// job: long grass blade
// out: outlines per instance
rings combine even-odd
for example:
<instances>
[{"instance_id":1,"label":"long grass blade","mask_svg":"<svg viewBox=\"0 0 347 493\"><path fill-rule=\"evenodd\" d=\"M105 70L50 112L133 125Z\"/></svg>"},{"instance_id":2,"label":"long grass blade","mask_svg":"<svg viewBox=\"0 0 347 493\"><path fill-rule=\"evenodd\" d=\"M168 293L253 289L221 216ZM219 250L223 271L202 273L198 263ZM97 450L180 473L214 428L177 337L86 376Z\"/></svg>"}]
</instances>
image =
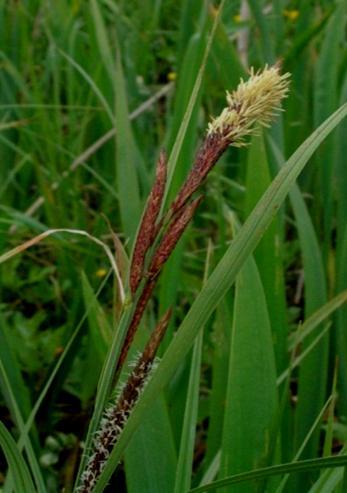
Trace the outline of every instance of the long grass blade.
<instances>
[{"instance_id":1,"label":"long grass blade","mask_svg":"<svg viewBox=\"0 0 347 493\"><path fill-rule=\"evenodd\" d=\"M0 443L8 463L13 479L15 490L16 492L27 493L35 493L35 489L25 461L20 453L14 440L1 421L0 424Z\"/></svg>"},{"instance_id":2,"label":"long grass blade","mask_svg":"<svg viewBox=\"0 0 347 493\"><path fill-rule=\"evenodd\" d=\"M237 277L235 287L234 317L231 340L225 415L221 449L221 464L220 473L221 477L266 465L269 459L273 431L278 410L278 399L276 385L276 373L271 328L265 296L258 270L253 257L249 257ZM242 492L251 490L240 485L236 491L232 488L228 489L228 493L233 491Z\"/></svg>"},{"instance_id":3,"label":"long grass blade","mask_svg":"<svg viewBox=\"0 0 347 493\"><path fill-rule=\"evenodd\" d=\"M233 484L237 484L246 481L253 481L267 478L272 476L289 473L315 471L322 469L339 467L347 464L347 455L341 455L339 456L334 456L325 458L306 460L278 465L232 476L231 477L222 479L190 490L189 493L202 493L205 491L213 490Z\"/></svg>"}]
</instances>

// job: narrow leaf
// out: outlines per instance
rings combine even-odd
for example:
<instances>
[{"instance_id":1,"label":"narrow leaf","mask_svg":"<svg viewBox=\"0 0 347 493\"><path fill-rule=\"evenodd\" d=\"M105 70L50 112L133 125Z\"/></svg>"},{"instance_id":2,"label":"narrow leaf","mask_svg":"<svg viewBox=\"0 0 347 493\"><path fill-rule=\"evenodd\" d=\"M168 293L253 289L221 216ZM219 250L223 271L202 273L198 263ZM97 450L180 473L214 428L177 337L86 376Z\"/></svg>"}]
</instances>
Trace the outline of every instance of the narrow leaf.
<instances>
[{"instance_id":1,"label":"narrow leaf","mask_svg":"<svg viewBox=\"0 0 347 493\"><path fill-rule=\"evenodd\" d=\"M0 444L2 448L9 466L9 468L12 474L15 492L22 493L35 493L35 489L25 461L20 453L14 440L1 421L0 423Z\"/></svg>"}]
</instances>

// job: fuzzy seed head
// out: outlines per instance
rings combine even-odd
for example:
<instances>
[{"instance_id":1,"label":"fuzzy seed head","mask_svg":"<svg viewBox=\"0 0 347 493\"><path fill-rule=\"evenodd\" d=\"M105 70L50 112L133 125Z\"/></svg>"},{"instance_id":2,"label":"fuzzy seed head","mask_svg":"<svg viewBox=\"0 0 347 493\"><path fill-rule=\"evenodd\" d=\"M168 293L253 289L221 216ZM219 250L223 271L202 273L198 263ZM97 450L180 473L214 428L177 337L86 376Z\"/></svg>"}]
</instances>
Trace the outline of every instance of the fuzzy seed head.
<instances>
[{"instance_id":1,"label":"fuzzy seed head","mask_svg":"<svg viewBox=\"0 0 347 493\"><path fill-rule=\"evenodd\" d=\"M208 128L208 135L218 135L224 139L228 140L229 144L238 147L245 145L244 138L254 132L254 125L257 123L263 126L268 126L281 109L281 100L287 96L289 83L290 74L288 73L281 75L277 66L270 67L266 66L263 70L255 73L253 67L250 72L250 77L247 81L241 80L236 90L230 93L228 91L226 97L228 105L217 118L213 119Z\"/></svg>"}]
</instances>

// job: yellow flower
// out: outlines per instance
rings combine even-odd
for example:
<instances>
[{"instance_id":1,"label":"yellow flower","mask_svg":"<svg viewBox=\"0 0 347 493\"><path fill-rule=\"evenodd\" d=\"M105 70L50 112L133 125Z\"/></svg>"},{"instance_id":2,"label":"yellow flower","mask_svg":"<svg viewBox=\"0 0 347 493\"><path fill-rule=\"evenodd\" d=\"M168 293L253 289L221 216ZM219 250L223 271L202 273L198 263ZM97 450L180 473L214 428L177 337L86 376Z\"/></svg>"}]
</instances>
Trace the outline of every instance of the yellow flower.
<instances>
[{"instance_id":1,"label":"yellow flower","mask_svg":"<svg viewBox=\"0 0 347 493\"><path fill-rule=\"evenodd\" d=\"M290 21L294 21L298 18L299 14L299 11L294 9L292 10L286 10L288 9L284 10L284 16L290 20Z\"/></svg>"},{"instance_id":2,"label":"yellow flower","mask_svg":"<svg viewBox=\"0 0 347 493\"><path fill-rule=\"evenodd\" d=\"M170 81L175 81L177 77L177 73L173 71L171 72L169 72L167 76L167 79Z\"/></svg>"},{"instance_id":3,"label":"yellow flower","mask_svg":"<svg viewBox=\"0 0 347 493\"><path fill-rule=\"evenodd\" d=\"M239 23L242 22L242 19L240 14L236 14L238 15L234 15L233 18L233 19L235 23Z\"/></svg>"},{"instance_id":4,"label":"yellow flower","mask_svg":"<svg viewBox=\"0 0 347 493\"><path fill-rule=\"evenodd\" d=\"M97 277L102 278L106 276L107 272L107 270L103 268L101 268L97 270L95 274Z\"/></svg>"},{"instance_id":5,"label":"yellow flower","mask_svg":"<svg viewBox=\"0 0 347 493\"><path fill-rule=\"evenodd\" d=\"M264 126L268 126L270 122L280 110L281 100L287 95L289 83L290 74L288 73L281 75L277 66L270 67L266 66L263 70L256 72L251 67L250 78L245 82L242 78L236 90L230 93L228 91L226 97L228 105L217 118L213 119L208 128L208 135L212 135L217 134L228 140L231 145L238 147L244 145L244 137L254 132L254 127L256 123Z\"/></svg>"}]
</instances>

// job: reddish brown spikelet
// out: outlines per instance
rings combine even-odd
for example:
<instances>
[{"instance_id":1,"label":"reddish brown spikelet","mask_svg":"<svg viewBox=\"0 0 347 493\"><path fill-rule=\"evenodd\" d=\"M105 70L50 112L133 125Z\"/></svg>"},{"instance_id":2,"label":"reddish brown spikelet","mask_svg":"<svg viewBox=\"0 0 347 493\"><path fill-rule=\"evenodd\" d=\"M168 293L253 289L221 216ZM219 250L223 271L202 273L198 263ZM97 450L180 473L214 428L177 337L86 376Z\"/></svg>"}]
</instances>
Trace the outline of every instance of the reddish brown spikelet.
<instances>
[{"instance_id":1,"label":"reddish brown spikelet","mask_svg":"<svg viewBox=\"0 0 347 493\"><path fill-rule=\"evenodd\" d=\"M139 298L130 324L123 344L117 367L117 373L123 365L128 353L136 332L139 325L148 302L151 296L156 283L157 278L163 266L172 252L192 217L202 198L202 196L188 204L178 216L173 218L171 222L168 226L168 230L162 239L156 251L148 272L148 279Z\"/></svg>"},{"instance_id":2,"label":"reddish brown spikelet","mask_svg":"<svg viewBox=\"0 0 347 493\"><path fill-rule=\"evenodd\" d=\"M122 367L126 358L137 329L139 325L148 302L155 286L155 280L151 280L149 279L146 283L140 296L137 303L135 310L124 341L118 362L117 371Z\"/></svg>"},{"instance_id":3,"label":"reddish brown spikelet","mask_svg":"<svg viewBox=\"0 0 347 493\"><path fill-rule=\"evenodd\" d=\"M228 141L220 135L214 134L210 135L207 135L198 152L193 166L176 198L171 206L171 211L174 215L179 210L180 210L193 194L200 186L206 177L228 146Z\"/></svg>"},{"instance_id":4,"label":"reddish brown spikelet","mask_svg":"<svg viewBox=\"0 0 347 493\"><path fill-rule=\"evenodd\" d=\"M150 279L155 279L159 274L163 266L169 257L183 233L193 216L203 197L199 197L187 205L178 215L174 216L169 225L167 230L160 243L156 251L148 272Z\"/></svg>"},{"instance_id":5,"label":"reddish brown spikelet","mask_svg":"<svg viewBox=\"0 0 347 493\"><path fill-rule=\"evenodd\" d=\"M128 379L118 401L118 409L121 410L128 406L132 407L137 399L138 395L137 390L142 387L143 382L148 375L160 344L164 336L172 314L172 310L170 308L160 320L151 335L149 340L146 345L144 350L135 367Z\"/></svg>"},{"instance_id":6,"label":"reddish brown spikelet","mask_svg":"<svg viewBox=\"0 0 347 493\"><path fill-rule=\"evenodd\" d=\"M136 391L141 385L142 382L147 375L150 369L160 344L164 336L172 314L172 310L170 308L160 320L151 335L139 360L138 361L127 382L120 397L118 404L118 408L121 409L126 405L135 401L138 395Z\"/></svg>"},{"instance_id":7,"label":"reddish brown spikelet","mask_svg":"<svg viewBox=\"0 0 347 493\"><path fill-rule=\"evenodd\" d=\"M167 158L165 152L161 151L158 162L156 172L156 178L147 202L138 233L135 244L131 263L129 284L132 293L135 293L142 278L146 253L154 241L156 233L156 222L160 212L165 189L167 174Z\"/></svg>"},{"instance_id":8,"label":"reddish brown spikelet","mask_svg":"<svg viewBox=\"0 0 347 493\"><path fill-rule=\"evenodd\" d=\"M144 362L152 362L157 352L159 346L164 336L172 315L172 310L170 307L166 312L161 319L153 331L140 359Z\"/></svg>"},{"instance_id":9,"label":"reddish brown spikelet","mask_svg":"<svg viewBox=\"0 0 347 493\"><path fill-rule=\"evenodd\" d=\"M156 280L163 266L172 252L192 217L202 198L202 196L189 204L169 222L168 228L161 241L156 251L148 272L148 279L139 298L130 324L123 344L118 363L116 372L118 372L124 363L137 330L148 302L151 296L156 283Z\"/></svg>"}]
</instances>

